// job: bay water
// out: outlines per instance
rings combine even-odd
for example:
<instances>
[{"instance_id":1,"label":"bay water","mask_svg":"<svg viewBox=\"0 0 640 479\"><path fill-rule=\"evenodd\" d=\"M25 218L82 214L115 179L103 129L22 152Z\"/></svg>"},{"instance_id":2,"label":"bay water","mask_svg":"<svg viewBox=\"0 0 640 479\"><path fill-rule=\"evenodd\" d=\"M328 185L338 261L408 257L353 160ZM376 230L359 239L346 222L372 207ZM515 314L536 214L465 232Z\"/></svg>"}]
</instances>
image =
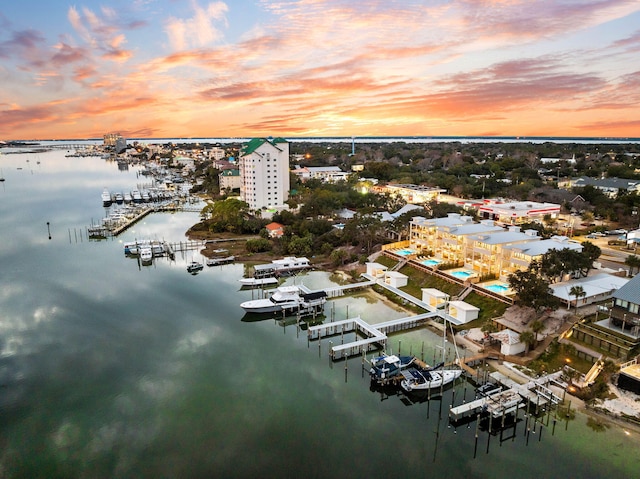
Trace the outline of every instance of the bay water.
<instances>
[{"instance_id":1,"label":"bay water","mask_svg":"<svg viewBox=\"0 0 640 479\"><path fill-rule=\"evenodd\" d=\"M406 397L393 390L379 391L372 389L360 357L332 364L328 358L329 339L311 343L293 321L247 317L238 305L256 294L238 287L245 268L240 264L206 268L198 275L187 274L186 265L192 260L203 260L198 251L178 253L174 261L163 258L146 267L124 255L122 242L146 238L185 242L185 231L198 220L198 213L152 213L116 239L89 241L85 229L106 215L100 199L101 190L130 191L145 181L135 167L120 172L116 164L97 157L66 157L67 151L13 154L6 148L0 156L3 181L0 185L0 477L86 478L313 477L464 477L468 478L635 477L640 465L640 437L633 430L607 425L578 412L569 420L552 412L527 436L524 415L514 429L493 437L473 422L453 428L447 418L449 406L473 398L473 387L464 380L434 398ZM330 300L326 308L327 321L358 315L372 324L408 314L368 293ZM415 353L431 363L440 353L441 337L425 328L392 336L392 352ZM317 271L287 279L286 284L303 283L313 289L333 285L330 274Z\"/></svg>"}]
</instances>

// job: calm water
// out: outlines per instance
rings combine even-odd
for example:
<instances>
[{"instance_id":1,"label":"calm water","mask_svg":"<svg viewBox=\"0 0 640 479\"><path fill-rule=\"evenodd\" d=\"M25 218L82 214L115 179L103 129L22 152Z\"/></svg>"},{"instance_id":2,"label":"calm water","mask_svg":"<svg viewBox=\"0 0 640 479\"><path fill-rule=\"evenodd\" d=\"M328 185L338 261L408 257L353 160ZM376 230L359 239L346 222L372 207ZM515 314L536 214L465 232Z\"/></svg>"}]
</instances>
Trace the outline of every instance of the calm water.
<instances>
[{"instance_id":1,"label":"calm water","mask_svg":"<svg viewBox=\"0 0 640 479\"><path fill-rule=\"evenodd\" d=\"M130 190L141 182L134 169L124 172L98 158L65 158L64 151L25 155L0 155L0 167L6 182L0 184L0 477L117 477L188 478L211 477L466 477L470 478L635 477L638 469L638 436L613 427L596 433L581 414L568 423L559 420L554 435L549 427L525 440L523 423L518 424L513 438L503 441L480 430L474 459L476 425L448 428L447 411L455 393L455 404L471 397L471 388L462 382L440 399L412 403L402 396L371 391L368 378L361 373L361 359L331 365L327 357L328 341L308 344L304 333L271 319L250 322L238 305L252 294L238 289L243 265L208 268L195 277L186 273L186 263L200 255L190 253L143 268L123 255L122 241L153 237L179 242L198 214L153 214L118 239L99 242L86 240L83 228L105 216L99 196L103 188ZM358 314L373 323L405 315L364 295L330 302L326 315L339 319ZM425 359L431 361L440 339L424 329L393 337L393 349L420 354L424 343ZM330 284L328 275L317 271L301 278L312 289Z\"/></svg>"}]
</instances>

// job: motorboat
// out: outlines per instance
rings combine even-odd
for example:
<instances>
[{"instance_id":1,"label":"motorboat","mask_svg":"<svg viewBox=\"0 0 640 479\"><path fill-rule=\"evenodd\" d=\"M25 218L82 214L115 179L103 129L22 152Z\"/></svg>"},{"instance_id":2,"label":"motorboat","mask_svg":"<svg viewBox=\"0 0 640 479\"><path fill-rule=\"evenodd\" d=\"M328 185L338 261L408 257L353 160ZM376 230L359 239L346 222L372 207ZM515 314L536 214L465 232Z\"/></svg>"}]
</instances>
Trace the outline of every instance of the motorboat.
<instances>
[{"instance_id":1,"label":"motorboat","mask_svg":"<svg viewBox=\"0 0 640 479\"><path fill-rule=\"evenodd\" d=\"M192 261L187 267L187 271L192 274L196 274L201 271L202 271L204 267L203 264L195 261Z\"/></svg>"},{"instance_id":2,"label":"motorboat","mask_svg":"<svg viewBox=\"0 0 640 479\"><path fill-rule=\"evenodd\" d=\"M112 200L110 192L105 188L102 193L102 198L103 206L106 207L110 206L112 204Z\"/></svg>"},{"instance_id":3,"label":"motorboat","mask_svg":"<svg viewBox=\"0 0 640 479\"><path fill-rule=\"evenodd\" d=\"M235 261L235 256L231 255L232 256L210 258L206 260L207 267L208 266L215 266L232 263Z\"/></svg>"},{"instance_id":4,"label":"motorboat","mask_svg":"<svg viewBox=\"0 0 640 479\"><path fill-rule=\"evenodd\" d=\"M149 246L145 246L140 248L140 255L139 253L140 260L142 264L149 264L152 262L153 256L152 248Z\"/></svg>"},{"instance_id":5,"label":"motorboat","mask_svg":"<svg viewBox=\"0 0 640 479\"><path fill-rule=\"evenodd\" d=\"M456 379L461 376L462 370L458 369L445 369L441 370L429 369L409 369L401 372L403 379L400 384L403 389L408 392L426 390L443 387L451 383Z\"/></svg>"},{"instance_id":6,"label":"motorboat","mask_svg":"<svg viewBox=\"0 0 640 479\"><path fill-rule=\"evenodd\" d=\"M143 199L142 200L142 196L139 190L133 190L131 194L134 203L142 203Z\"/></svg>"},{"instance_id":7,"label":"motorboat","mask_svg":"<svg viewBox=\"0 0 640 479\"><path fill-rule=\"evenodd\" d=\"M238 281L244 286L254 287L259 286L267 286L271 285L278 284L278 279L274 277L259 278L255 278L251 277L252 278L242 278Z\"/></svg>"},{"instance_id":8,"label":"motorboat","mask_svg":"<svg viewBox=\"0 0 640 479\"><path fill-rule=\"evenodd\" d=\"M369 372L372 379L377 382L387 382L389 379L400 375L402 370L412 365L416 360L415 356L408 356L388 355L384 354L370 360L371 367Z\"/></svg>"},{"instance_id":9,"label":"motorboat","mask_svg":"<svg viewBox=\"0 0 640 479\"><path fill-rule=\"evenodd\" d=\"M123 204L124 200L124 198L123 194L118 192L118 193L115 194L115 200L117 204Z\"/></svg>"},{"instance_id":10,"label":"motorboat","mask_svg":"<svg viewBox=\"0 0 640 479\"><path fill-rule=\"evenodd\" d=\"M266 298L256 300L252 300L241 303L240 306L248 313L270 313L286 311L292 311L298 309L305 309L323 307L326 300L326 292L321 291L303 294L298 286L282 286L277 288L273 294Z\"/></svg>"}]
</instances>

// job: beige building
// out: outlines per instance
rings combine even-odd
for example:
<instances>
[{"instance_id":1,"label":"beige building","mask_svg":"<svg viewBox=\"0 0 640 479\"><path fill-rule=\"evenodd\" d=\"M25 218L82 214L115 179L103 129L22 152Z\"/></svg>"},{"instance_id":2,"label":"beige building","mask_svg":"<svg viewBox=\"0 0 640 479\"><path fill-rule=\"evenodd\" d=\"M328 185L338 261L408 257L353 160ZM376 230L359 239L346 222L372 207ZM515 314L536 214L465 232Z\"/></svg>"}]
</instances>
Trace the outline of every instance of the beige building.
<instances>
[{"instance_id":1,"label":"beige building","mask_svg":"<svg viewBox=\"0 0 640 479\"><path fill-rule=\"evenodd\" d=\"M429 219L414 217L410 224L409 249L416 251L417 255L430 256L426 263L433 267L442 264L456 264L472 271L479 277L491 275L504 280L515 271L526 269L533 260L538 259L544 254L553 249L559 250L567 248L582 251L582 244L562 236L557 236L544 240L538 236L536 230L521 231L520 227L512 225L505 228L496 224L493 220L483 220L475 223L470 217L452 213L445 218Z\"/></svg>"},{"instance_id":2,"label":"beige building","mask_svg":"<svg viewBox=\"0 0 640 479\"><path fill-rule=\"evenodd\" d=\"M239 189L241 186L241 182L240 173L239 169L227 169L222 171L219 175L219 184L220 190L227 189Z\"/></svg>"}]
</instances>

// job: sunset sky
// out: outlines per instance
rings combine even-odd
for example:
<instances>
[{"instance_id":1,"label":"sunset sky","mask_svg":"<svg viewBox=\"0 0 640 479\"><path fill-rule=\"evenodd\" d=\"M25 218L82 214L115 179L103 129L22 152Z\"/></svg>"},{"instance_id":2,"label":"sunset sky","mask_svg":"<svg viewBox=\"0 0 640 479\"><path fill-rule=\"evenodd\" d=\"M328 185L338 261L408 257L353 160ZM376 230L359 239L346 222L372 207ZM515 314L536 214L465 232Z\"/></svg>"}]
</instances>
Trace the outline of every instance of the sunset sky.
<instances>
[{"instance_id":1,"label":"sunset sky","mask_svg":"<svg viewBox=\"0 0 640 479\"><path fill-rule=\"evenodd\" d=\"M349 0L233 0L208 2L203 0L79 0L79 4L59 0L24 0L0 2L0 140L33 139L95 138L114 131L130 138L157 137L185 137L467 135L640 137L640 0Z\"/></svg>"}]
</instances>

